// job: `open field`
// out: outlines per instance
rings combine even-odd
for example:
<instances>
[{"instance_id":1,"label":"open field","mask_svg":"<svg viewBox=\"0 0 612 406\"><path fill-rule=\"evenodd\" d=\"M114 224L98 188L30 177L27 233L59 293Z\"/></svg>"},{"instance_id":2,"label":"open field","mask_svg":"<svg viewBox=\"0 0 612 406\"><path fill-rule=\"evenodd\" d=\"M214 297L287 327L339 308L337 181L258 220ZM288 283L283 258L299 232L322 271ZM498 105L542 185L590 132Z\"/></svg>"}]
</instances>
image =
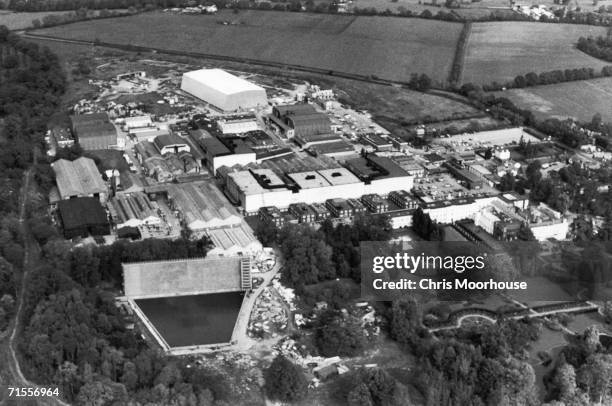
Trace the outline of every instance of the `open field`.
<instances>
[{"instance_id":1,"label":"open field","mask_svg":"<svg viewBox=\"0 0 612 406\"><path fill-rule=\"evenodd\" d=\"M441 11L445 13L451 13L464 18L471 19L477 19L485 17L489 17L491 13L507 15L512 15L516 13L510 9L507 1L499 0L491 0L488 5L482 4L485 2L463 3L460 8L448 8L444 6L444 2L439 1L437 6L430 5L436 1L404 0L398 0L394 1L388 0L355 0L349 8L349 12L354 8L373 8L381 12L388 9L394 12L399 12L404 10L408 10L415 14L419 14L428 9L434 15Z\"/></svg>"},{"instance_id":2,"label":"open field","mask_svg":"<svg viewBox=\"0 0 612 406\"><path fill-rule=\"evenodd\" d=\"M377 121L388 130L400 135L409 133L412 122L448 120L444 125L455 124L449 120L483 120L482 113L467 104L430 93L422 93L403 88L363 82L335 77L290 71L231 62L213 61L202 58L194 58L160 54L137 57L135 53L112 50L106 48L64 43L55 41L36 39L35 42L42 46L47 46L59 55L64 66L71 66L73 62L82 58L89 58L92 66L101 65L112 58L114 68L110 72L114 75L121 72L132 70L148 70L149 66L142 59L177 61L194 65L222 68L257 73L275 80L286 86L305 80L319 85L324 88L333 88L343 101L358 109L368 110ZM69 81L70 105L83 98L89 86L86 79ZM94 71L94 77L106 77L111 74L106 69Z\"/></svg>"},{"instance_id":3,"label":"open field","mask_svg":"<svg viewBox=\"0 0 612 406\"><path fill-rule=\"evenodd\" d=\"M489 22L474 24L468 43L464 68L463 83L491 83L495 81L502 83L513 80L515 76L532 72L539 73L559 69L590 67L599 70L608 63L586 55L575 48L575 44L580 36L594 36L605 35L607 29L603 27L563 24L547 24L528 22Z\"/></svg>"},{"instance_id":4,"label":"open field","mask_svg":"<svg viewBox=\"0 0 612 406\"><path fill-rule=\"evenodd\" d=\"M6 10L0 10L0 25L5 25L11 30L18 30L32 27L32 22L37 19L39 20L48 15L64 15L74 13L70 11L55 11L33 12L14 12Z\"/></svg>"},{"instance_id":5,"label":"open field","mask_svg":"<svg viewBox=\"0 0 612 406\"><path fill-rule=\"evenodd\" d=\"M358 109L363 109L368 111L376 122L391 132L397 135L410 135L413 124L420 122L430 122L450 120L472 119L482 117L482 113L473 107L463 103L432 94L418 92L407 89L340 79L342 80L334 80L334 89L342 101L348 103ZM454 122L448 121L444 125L450 125Z\"/></svg>"},{"instance_id":6,"label":"open field","mask_svg":"<svg viewBox=\"0 0 612 406\"><path fill-rule=\"evenodd\" d=\"M558 84L519 89L513 89L497 93L498 96L505 97L509 99L519 107L533 111L537 118L558 118L563 119L570 117L584 121L590 121L595 113L600 113L604 121L612 121L612 78L601 78L591 80L562 83Z\"/></svg>"},{"instance_id":7,"label":"open field","mask_svg":"<svg viewBox=\"0 0 612 406\"><path fill-rule=\"evenodd\" d=\"M11 30L20 30L32 28L35 20L42 22L44 17L49 16L62 16L70 14L74 15L75 11L52 11L30 12L15 12L7 10L0 10L0 25L5 25ZM97 16L100 11L98 10L88 10L87 15L92 18ZM111 11L123 12L128 10L118 9Z\"/></svg>"},{"instance_id":8,"label":"open field","mask_svg":"<svg viewBox=\"0 0 612 406\"><path fill-rule=\"evenodd\" d=\"M380 17L363 17L300 13L268 12L250 10L234 14L229 11L223 11L216 15L204 15L192 16L155 12L120 18L89 21L38 30L34 33L64 38L136 45L225 56L247 58L366 75L372 75L391 80L409 80L410 73L426 73L437 81L444 82L448 77L461 24L415 19Z\"/></svg>"}]
</instances>

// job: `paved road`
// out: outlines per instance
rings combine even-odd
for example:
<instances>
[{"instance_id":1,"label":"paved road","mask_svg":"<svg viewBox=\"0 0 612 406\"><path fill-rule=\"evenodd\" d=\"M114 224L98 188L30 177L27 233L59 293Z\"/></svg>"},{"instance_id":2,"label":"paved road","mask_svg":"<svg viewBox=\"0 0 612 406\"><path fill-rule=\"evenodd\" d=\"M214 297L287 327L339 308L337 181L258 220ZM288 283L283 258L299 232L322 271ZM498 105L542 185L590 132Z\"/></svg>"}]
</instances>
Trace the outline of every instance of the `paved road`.
<instances>
[{"instance_id":1,"label":"paved road","mask_svg":"<svg viewBox=\"0 0 612 406\"><path fill-rule=\"evenodd\" d=\"M236 342L232 347L233 350L243 351L247 350L258 341L249 337L247 332L250 316L257 299L264 289L270 285L273 278L280 270L282 261L281 261L278 250L276 253L276 262L271 270L265 273L253 274L255 276L259 276L263 277L263 281L258 288L253 291L249 296L245 298L241 310L238 320L237 320L233 338Z\"/></svg>"}]
</instances>

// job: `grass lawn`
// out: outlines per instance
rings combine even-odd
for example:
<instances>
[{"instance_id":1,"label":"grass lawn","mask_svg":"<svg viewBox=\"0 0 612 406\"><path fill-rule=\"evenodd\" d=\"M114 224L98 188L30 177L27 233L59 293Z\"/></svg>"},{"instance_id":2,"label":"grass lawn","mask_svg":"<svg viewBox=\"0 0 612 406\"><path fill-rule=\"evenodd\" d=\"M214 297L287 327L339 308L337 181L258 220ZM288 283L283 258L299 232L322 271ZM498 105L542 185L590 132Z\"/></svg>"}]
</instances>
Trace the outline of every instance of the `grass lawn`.
<instances>
[{"instance_id":1,"label":"grass lawn","mask_svg":"<svg viewBox=\"0 0 612 406\"><path fill-rule=\"evenodd\" d=\"M243 11L237 14L225 10L215 15L204 15L192 16L155 12L120 18L89 21L37 30L36 33L64 38L90 40L99 39L106 42L150 46L159 48L246 58L313 67L329 70L367 75L396 80L409 80L410 73L426 73L436 80L443 82L447 79L454 55L457 38L462 26L458 23L389 17L362 17L321 14L274 12L264 12L253 10Z\"/></svg>"},{"instance_id":2,"label":"grass lawn","mask_svg":"<svg viewBox=\"0 0 612 406\"><path fill-rule=\"evenodd\" d=\"M508 98L519 107L533 111L537 118L543 119L548 118L555 118L564 119L570 117L583 121L590 121L595 113L600 113L604 121L612 121L612 78L600 78L591 80L562 83L550 85L519 89L513 89L497 93L497 95Z\"/></svg>"},{"instance_id":3,"label":"grass lawn","mask_svg":"<svg viewBox=\"0 0 612 406\"><path fill-rule=\"evenodd\" d=\"M467 49L463 77L463 83L491 83L495 81L502 83L513 80L515 76L532 72L539 73L559 69L590 67L599 70L608 63L589 56L576 49L575 45L580 36L597 36L606 34L606 28L583 25L557 24L546 24L531 22L487 22L474 24L472 30Z\"/></svg>"}]
</instances>

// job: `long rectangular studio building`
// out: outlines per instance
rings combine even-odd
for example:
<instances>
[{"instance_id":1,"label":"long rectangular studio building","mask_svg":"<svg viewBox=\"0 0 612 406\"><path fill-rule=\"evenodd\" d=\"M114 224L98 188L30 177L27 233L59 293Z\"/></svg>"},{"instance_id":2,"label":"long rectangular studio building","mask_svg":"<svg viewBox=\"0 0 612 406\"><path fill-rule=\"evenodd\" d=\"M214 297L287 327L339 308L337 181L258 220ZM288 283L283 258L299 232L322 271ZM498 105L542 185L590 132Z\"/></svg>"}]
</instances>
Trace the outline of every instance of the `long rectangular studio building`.
<instances>
[{"instance_id":1,"label":"long rectangular studio building","mask_svg":"<svg viewBox=\"0 0 612 406\"><path fill-rule=\"evenodd\" d=\"M253 168L231 172L227 176L226 186L228 195L234 203L239 204L245 213L255 213L262 207L272 206L282 209L287 209L291 204L304 203L308 204L319 203L325 203L328 199L341 198L349 198L358 199L367 194L379 194L384 197L391 192L399 189L411 190L413 186L413 177L409 175L389 159L372 155L365 158L346 161L346 167L301 171L294 171L278 174L270 169L264 168Z\"/></svg>"},{"instance_id":2,"label":"long rectangular studio building","mask_svg":"<svg viewBox=\"0 0 612 406\"><path fill-rule=\"evenodd\" d=\"M220 69L203 69L195 71L187 72L183 74L181 85L182 90L206 102L223 111L227 112L231 111L246 110L267 105L267 98L265 90L261 87L254 84Z\"/></svg>"}]
</instances>

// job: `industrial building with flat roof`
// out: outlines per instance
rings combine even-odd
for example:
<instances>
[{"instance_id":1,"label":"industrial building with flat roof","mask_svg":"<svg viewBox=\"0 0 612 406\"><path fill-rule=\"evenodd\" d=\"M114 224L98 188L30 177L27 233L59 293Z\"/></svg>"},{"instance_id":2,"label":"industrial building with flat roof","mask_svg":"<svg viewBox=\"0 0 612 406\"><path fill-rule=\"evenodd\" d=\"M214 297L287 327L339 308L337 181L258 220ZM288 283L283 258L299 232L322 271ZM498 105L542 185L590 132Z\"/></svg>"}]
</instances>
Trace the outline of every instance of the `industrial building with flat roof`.
<instances>
[{"instance_id":1,"label":"industrial building with flat roof","mask_svg":"<svg viewBox=\"0 0 612 406\"><path fill-rule=\"evenodd\" d=\"M56 182L61 200L79 197L94 197L98 199L102 202L105 202L108 196L108 190L106 184L92 159L84 157L80 157L73 161L61 159L51 164L56 176Z\"/></svg>"},{"instance_id":2,"label":"industrial building with flat roof","mask_svg":"<svg viewBox=\"0 0 612 406\"><path fill-rule=\"evenodd\" d=\"M413 185L413 178L407 174L391 161L383 159L379 163L368 166L369 160L359 161L363 166L362 170L354 169L350 170L343 167L295 172L287 172L283 174L284 179L270 169L253 169L227 173L226 185L228 194L236 204L240 204L246 213L256 213L261 207L274 206L284 209L295 203L324 203L329 199L341 197L357 199L366 194L376 193L385 196L392 191L400 189L411 190Z\"/></svg>"},{"instance_id":3,"label":"industrial building with flat roof","mask_svg":"<svg viewBox=\"0 0 612 406\"><path fill-rule=\"evenodd\" d=\"M115 127L110 121L107 113L92 113L90 114L76 115L70 116L72 131L76 137L79 144L84 150L89 150L108 149L109 147L117 145L117 132Z\"/></svg>"},{"instance_id":4,"label":"industrial building with flat roof","mask_svg":"<svg viewBox=\"0 0 612 406\"><path fill-rule=\"evenodd\" d=\"M228 111L245 110L267 105L267 98L265 90L263 88L220 69L203 69L195 71L187 72L183 74L181 85L181 89L210 104L223 111Z\"/></svg>"},{"instance_id":5,"label":"industrial building with flat roof","mask_svg":"<svg viewBox=\"0 0 612 406\"><path fill-rule=\"evenodd\" d=\"M236 140L231 142L231 149L217 138L212 137L208 138L203 138L199 140L199 144L205 155L204 163L208 170L215 176L218 169L224 166L230 167L237 166L244 166L257 161L256 153L241 140Z\"/></svg>"},{"instance_id":6,"label":"industrial building with flat roof","mask_svg":"<svg viewBox=\"0 0 612 406\"><path fill-rule=\"evenodd\" d=\"M97 236L110 234L110 227L107 214L98 199L90 197L79 197L66 200L62 200L58 202L58 213L64 233L65 238L84 237L91 235Z\"/></svg>"}]
</instances>

